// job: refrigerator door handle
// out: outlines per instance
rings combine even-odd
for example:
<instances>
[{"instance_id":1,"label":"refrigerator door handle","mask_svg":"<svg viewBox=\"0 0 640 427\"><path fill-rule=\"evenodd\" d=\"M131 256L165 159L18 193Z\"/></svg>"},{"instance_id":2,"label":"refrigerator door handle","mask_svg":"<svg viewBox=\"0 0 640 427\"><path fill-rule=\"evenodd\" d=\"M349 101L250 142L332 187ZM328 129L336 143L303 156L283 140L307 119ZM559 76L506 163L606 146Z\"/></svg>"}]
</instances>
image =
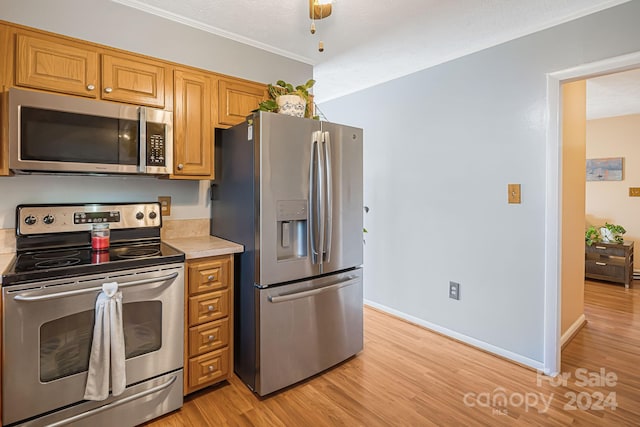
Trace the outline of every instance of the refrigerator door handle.
<instances>
[{"instance_id":1,"label":"refrigerator door handle","mask_svg":"<svg viewBox=\"0 0 640 427\"><path fill-rule=\"evenodd\" d=\"M330 285L315 289L299 292L278 296L271 296L267 299L272 303L277 303L284 302L307 297L312 296L329 291L336 290L359 282L361 278L355 277L351 277L347 279Z\"/></svg>"},{"instance_id":2,"label":"refrigerator door handle","mask_svg":"<svg viewBox=\"0 0 640 427\"><path fill-rule=\"evenodd\" d=\"M322 140L324 155L324 165L326 193L325 218L324 217L325 229L324 246L322 250L322 259L323 263L328 263L330 260L331 247L332 227L333 198L332 191L332 174L331 151L330 133L326 130L322 135Z\"/></svg>"},{"instance_id":3,"label":"refrigerator door handle","mask_svg":"<svg viewBox=\"0 0 640 427\"><path fill-rule=\"evenodd\" d=\"M323 264L323 254L325 238L326 209L325 204L325 178L326 174L324 168L324 157L321 149L322 137L321 131L317 131L316 138L317 143L316 145L317 153L316 157L318 166L317 171L317 185L316 192L318 203L318 212L319 214L317 219L319 240L318 238L318 251L319 258L318 263Z\"/></svg>"},{"instance_id":4,"label":"refrigerator door handle","mask_svg":"<svg viewBox=\"0 0 640 427\"><path fill-rule=\"evenodd\" d=\"M321 195L319 190L320 166L319 156L320 154L319 145L321 136L321 132L313 132L311 143L311 154L309 172L309 234L311 250L311 260L313 264L317 264L322 261L318 256L322 248L322 244L318 245L319 220L321 215L320 210L321 209L320 202Z\"/></svg>"}]
</instances>

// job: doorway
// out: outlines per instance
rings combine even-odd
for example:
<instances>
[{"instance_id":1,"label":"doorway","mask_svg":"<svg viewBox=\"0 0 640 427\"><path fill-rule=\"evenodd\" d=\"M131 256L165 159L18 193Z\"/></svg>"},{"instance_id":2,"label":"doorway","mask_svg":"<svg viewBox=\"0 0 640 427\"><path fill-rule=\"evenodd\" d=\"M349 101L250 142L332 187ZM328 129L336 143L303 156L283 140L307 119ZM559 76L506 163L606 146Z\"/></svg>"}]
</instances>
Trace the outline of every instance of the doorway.
<instances>
[{"instance_id":1,"label":"doorway","mask_svg":"<svg viewBox=\"0 0 640 427\"><path fill-rule=\"evenodd\" d=\"M547 183L546 191L545 246L545 305L544 346L544 372L549 375L559 374L561 363L561 322L563 269L578 271L580 275L584 275L584 264L574 265L564 265L562 261L566 243L570 237L566 235L563 217L566 195L576 191L584 193L584 181L581 181L581 187L563 186L563 103L562 88L565 84L640 67L640 52L600 61L553 73L547 75L548 103L548 112L546 173ZM581 242L585 227L574 227L572 232L579 228ZM573 236L570 241L575 241ZM581 160L583 164L585 157ZM584 218L584 208L582 212Z\"/></svg>"}]
</instances>

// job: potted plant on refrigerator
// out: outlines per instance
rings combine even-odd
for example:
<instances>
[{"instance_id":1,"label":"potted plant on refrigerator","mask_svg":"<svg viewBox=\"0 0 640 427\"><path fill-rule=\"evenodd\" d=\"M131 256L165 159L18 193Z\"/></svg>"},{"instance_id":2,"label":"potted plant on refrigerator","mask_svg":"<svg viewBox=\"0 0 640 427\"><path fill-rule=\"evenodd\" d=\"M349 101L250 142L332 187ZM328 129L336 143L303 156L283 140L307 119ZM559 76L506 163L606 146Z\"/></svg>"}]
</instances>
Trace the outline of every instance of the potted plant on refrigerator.
<instances>
[{"instance_id":1,"label":"potted plant on refrigerator","mask_svg":"<svg viewBox=\"0 0 640 427\"><path fill-rule=\"evenodd\" d=\"M275 85L269 83L268 88L269 98L259 104L257 111L264 111L275 112L300 117L312 117L312 109L309 104L312 96L308 93L315 83L315 80L311 79L302 85L295 86L282 80L278 80Z\"/></svg>"}]
</instances>

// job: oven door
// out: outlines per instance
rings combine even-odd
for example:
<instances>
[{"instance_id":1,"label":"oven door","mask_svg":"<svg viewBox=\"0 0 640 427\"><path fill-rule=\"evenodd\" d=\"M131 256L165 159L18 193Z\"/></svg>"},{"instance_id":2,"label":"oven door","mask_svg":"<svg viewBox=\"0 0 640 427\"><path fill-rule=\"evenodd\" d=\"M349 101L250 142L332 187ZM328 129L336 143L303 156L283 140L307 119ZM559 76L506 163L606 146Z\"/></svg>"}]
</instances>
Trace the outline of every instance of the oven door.
<instances>
[{"instance_id":1,"label":"oven door","mask_svg":"<svg viewBox=\"0 0 640 427\"><path fill-rule=\"evenodd\" d=\"M184 273L182 264L167 265L119 272L13 286L3 288L4 317L3 326L3 424L9 424L83 401L93 332L96 299L103 283L117 281L123 294L123 323L125 342L127 386L183 368Z\"/></svg>"}]
</instances>

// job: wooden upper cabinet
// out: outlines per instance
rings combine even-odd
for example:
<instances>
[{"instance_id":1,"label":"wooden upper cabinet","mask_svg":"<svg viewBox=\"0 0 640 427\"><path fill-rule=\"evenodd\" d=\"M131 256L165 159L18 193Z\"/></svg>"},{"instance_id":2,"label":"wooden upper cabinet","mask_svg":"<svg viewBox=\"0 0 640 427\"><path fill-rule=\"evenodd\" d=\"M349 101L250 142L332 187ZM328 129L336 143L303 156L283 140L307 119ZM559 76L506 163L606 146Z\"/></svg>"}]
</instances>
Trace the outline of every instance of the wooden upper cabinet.
<instances>
[{"instance_id":1,"label":"wooden upper cabinet","mask_svg":"<svg viewBox=\"0 0 640 427\"><path fill-rule=\"evenodd\" d=\"M251 83L233 79L224 79L220 78L218 82L217 113L217 127L226 127L241 123L250 112L258 107L259 103L263 101L267 96L266 85Z\"/></svg>"},{"instance_id":2,"label":"wooden upper cabinet","mask_svg":"<svg viewBox=\"0 0 640 427\"><path fill-rule=\"evenodd\" d=\"M101 95L103 99L151 106L161 108L165 107L165 68L163 64L130 57L126 57L104 54L102 58L102 91Z\"/></svg>"},{"instance_id":3,"label":"wooden upper cabinet","mask_svg":"<svg viewBox=\"0 0 640 427\"><path fill-rule=\"evenodd\" d=\"M184 70L174 70L174 177L178 177L193 179L211 179L213 175L213 122L211 112L211 79L207 74Z\"/></svg>"},{"instance_id":4,"label":"wooden upper cabinet","mask_svg":"<svg viewBox=\"0 0 640 427\"><path fill-rule=\"evenodd\" d=\"M83 44L47 36L18 33L16 37L16 70L15 85L106 100L164 108L165 104L165 65L161 62L157 62L132 55L115 55L108 52L102 53L96 48Z\"/></svg>"},{"instance_id":5,"label":"wooden upper cabinet","mask_svg":"<svg viewBox=\"0 0 640 427\"><path fill-rule=\"evenodd\" d=\"M15 85L66 93L95 98L97 97L98 54L96 49L69 42L65 42L49 38L18 33L16 37L16 68Z\"/></svg>"},{"instance_id":6,"label":"wooden upper cabinet","mask_svg":"<svg viewBox=\"0 0 640 427\"><path fill-rule=\"evenodd\" d=\"M13 44L11 38L12 34L8 26L0 24L0 53L0 82L0 172L0 176L5 176L9 174L8 159L9 152L8 143L8 113L7 109L8 103L8 96L6 96L6 92L13 82Z\"/></svg>"}]
</instances>

